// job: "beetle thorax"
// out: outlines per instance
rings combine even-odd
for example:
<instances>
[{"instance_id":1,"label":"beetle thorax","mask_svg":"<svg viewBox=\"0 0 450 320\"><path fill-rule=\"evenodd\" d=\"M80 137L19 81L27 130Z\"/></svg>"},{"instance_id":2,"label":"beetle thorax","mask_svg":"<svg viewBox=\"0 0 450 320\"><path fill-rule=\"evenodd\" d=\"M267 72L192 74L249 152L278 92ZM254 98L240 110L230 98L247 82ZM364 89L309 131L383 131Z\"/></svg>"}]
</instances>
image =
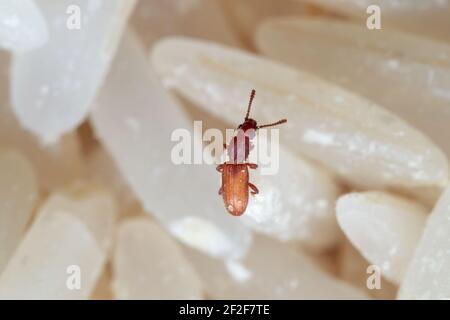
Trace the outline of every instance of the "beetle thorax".
<instances>
[{"instance_id":1,"label":"beetle thorax","mask_svg":"<svg viewBox=\"0 0 450 320\"><path fill-rule=\"evenodd\" d=\"M238 126L237 133L233 138L230 143L227 150L229 158L231 163L244 163L247 159L252 148L251 141L256 135L257 123L254 119L248 118L242 124Z\"/></svg>"},{"instance_id":2,"label":"beetle thorax","mask_svg":"<svg viewBox=\"0 0 450 320\"><path fill-rule=\"evenodd\" d=\"M244 132L243 130L238 130L238 135L234 136L229 145L227 150L229 158L231 163L239 164L240 163L245 163L249 155L250 151L252 147L250 139Z\"/></svg>"}]
</instances>

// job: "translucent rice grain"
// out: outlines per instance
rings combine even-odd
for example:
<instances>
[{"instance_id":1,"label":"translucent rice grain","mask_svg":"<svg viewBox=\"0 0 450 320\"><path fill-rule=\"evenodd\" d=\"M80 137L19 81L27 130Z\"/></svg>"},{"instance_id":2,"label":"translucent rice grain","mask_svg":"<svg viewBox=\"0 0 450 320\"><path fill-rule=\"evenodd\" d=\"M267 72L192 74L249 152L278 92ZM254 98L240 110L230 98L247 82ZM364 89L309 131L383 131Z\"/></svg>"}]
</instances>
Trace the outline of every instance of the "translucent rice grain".
<instances>
[{"instance_id":1,"label":"translucent rice grain","mask_svg":"<svg viewBox=\"0 0 450 320\"><path fill-rule=\"evenodd\" d=\"M112 196L106 191L90 187L74 188L69 192L53 194L46 202L39 211L38 216L17 249L0 278L0 299L87 299L91 294L102 271L111 242L113 223L117 214Z\"/></svg>"},{"instance_id":2,"label":"translucent rice grain","mask_svg":"<svg viewBox=\"0 0 450 320\"><path fill-rule=\"evenodd\" d=\"M115 298L122 299L200 299L202 295L201 283L194 269L183 255L178 243L159 227L158 225L146 218L136 218L125 221L121 224L118 230L117 245L115 250L113 266L114 279L113 286Z\"/></svg>"},{"instance_id":3,"label":"translucent rice grain","mask_svg":"<svg viewBox=\"0 0 450 320\"><path fill-rule=\"evenodd\" d=\"M339 198L336 208L339 225L352 243L371 264L378 266L384 276L395 283L401 283L405 271L411 260L415 248L423 230L425 223L427 210L423 206L412 201L382 192L371 191L373 192L355 193L348 194Z\"/></svg>"},{"instance_id":4,"label":"translucent rice grain","mask_svg":"<svg viewBox=\"0 0 450 320\"><path fill-rule=\"evenodd\" d=\"M250 181L258 187L260 194L251 197L246 213L241 217L242 221L255 230L277 238L284 241L297 241L306 247L315 250L321 250L331 247L337 243L340 234L335 217L334 206L339 190L335 180L327 171L310 162L295 156L285 148L281 148L279 156L279 171L272 175L261 175L261 170L250 170Z\"/></svg>"},{"instance_id":5,"label":"translucent rice grain","mask_svg":"<svg viewBox=\"0 0 450 320\"><path fill-rule=\"evenodd\" d=\"M36 170L40 187L46 190L53 190L69 183L83 174L84 168L79 139L76 133L70 133L64 136L57 144L50 146L45 146L39 143L38 139L33 135L21 127L13 113L10 106L8 90L10 61L9 56L3 52L0 52L0 85L0 147L11 148L19 151L31 161Z\"/></svg>"},{"instance_id":6,"label":"translucent rice grain","mask_svg":"<svg viewBox=\"0 0 450 320\"><path fill-rule=\"evenodd\" d=\"M402 283L398 298L403 299L450 299L450 216L450 187L448 187L439 200L428 219L422 236L419 242L411 263L408 268Z\"/></svg>"},{"instance_id":7,"label":"translucent rice grain","mask_svg":"<svg viewBox=\"0 0 450 320\"><path fill-rule=\"evenodd\" d=\"M34 50L14 55L12 67L12 84L11 88L13 109L21 125L28 130L32 132L44 143L56 143L62 135L72 130L82 122L86 116L92 103L97 90L101 84L117 45L128 17L136 0L99 0L95 1L79 0L74 4L72 0L39 0L37 3L49 25L49 41L43 46Z\"/></svg>"},{"instance_id":8,"label":"translucent rice grain","mask_svg":"<svg viewBox=\"0 0 450 320\"><path fill-rule=\"evenodd\" d=\"M43 16L34 0L2 0L0 3L0 48L15 51L26 51L43 45L48 39L48 33L47 24Z\"/></svg>"}]
</instances>

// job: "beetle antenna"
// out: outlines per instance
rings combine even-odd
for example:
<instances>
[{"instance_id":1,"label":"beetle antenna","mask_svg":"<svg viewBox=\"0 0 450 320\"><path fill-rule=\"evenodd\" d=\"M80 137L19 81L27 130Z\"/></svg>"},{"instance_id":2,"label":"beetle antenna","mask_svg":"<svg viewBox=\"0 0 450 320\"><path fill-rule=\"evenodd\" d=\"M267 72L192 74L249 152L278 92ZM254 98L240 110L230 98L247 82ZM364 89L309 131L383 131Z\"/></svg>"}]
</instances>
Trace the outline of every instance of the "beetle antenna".
<instances>
[{"instance_id":1,"label":"beetle antenna","mask_svg":"<svg viewBox=\"0 0 450 320\"><path fill-rule=\"evenodd\" d=\"M251 108L252 103L256 92L255 89L252 89L248 105L247 114L246 112L245 120L248 120Z\"/></svg>"},{"instance_id":2,"label":"beetle antenna","mask_svg":"<svg viewBox=\"0 0 450 320\"><path fill-rule=\"evenodd\" d=\"M257 129L268 127L274 126L288 122L287 121L287 119L284 119L280 120L274 123L258 126Z\"/></svg>"}]
</instances>

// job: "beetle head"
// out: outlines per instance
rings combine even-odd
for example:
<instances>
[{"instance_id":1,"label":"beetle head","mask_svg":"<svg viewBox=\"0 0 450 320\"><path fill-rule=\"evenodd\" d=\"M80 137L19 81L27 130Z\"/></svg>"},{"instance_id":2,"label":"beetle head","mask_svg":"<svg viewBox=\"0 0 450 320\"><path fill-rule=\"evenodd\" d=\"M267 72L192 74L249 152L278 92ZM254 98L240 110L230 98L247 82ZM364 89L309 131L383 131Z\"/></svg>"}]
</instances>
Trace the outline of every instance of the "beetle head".
<instances>
[{"instance_id":1,"label":"beetle head","mask_svg":"<svg viewBox=\"0 0 450 320\"><path fill-rule=\"evenodd\" d=\"M257 128L257 123L254 119L248 118L243 122L243 123L238 126L238 129L242 130L246 136L247 136L251 139L253 139L255 135Z\"/></svg>"}]
</instances>

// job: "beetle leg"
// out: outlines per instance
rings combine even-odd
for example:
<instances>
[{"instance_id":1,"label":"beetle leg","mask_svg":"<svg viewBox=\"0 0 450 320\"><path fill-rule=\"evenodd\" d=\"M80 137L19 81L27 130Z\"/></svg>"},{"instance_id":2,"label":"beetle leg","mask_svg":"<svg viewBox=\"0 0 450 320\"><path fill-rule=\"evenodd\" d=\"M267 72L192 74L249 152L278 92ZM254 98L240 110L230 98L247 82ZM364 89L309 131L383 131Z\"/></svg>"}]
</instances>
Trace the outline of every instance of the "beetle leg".
<instances>
[{"instance_id":1,"label":"beetle leg","mask_svg":"<svg viewBox=\"0 0 450 320\"><path fill-rule=\"evenodd\" d=\"M258 167L258 165L253 163L248 163L246 164L249 168L253 169L257 169Z\"/></svg>"},{"instance_id":2,"label":"beetle leg","mask_svg":"<svg viewBox=\"0 0 450 320\"><path fill-rule=\"evenodd\" d=\"M219 191L218 192L219 195L222 195L223 191L223 187L220 187Z\"/></svg>"},{"instance_id":3,"label":"beetle leg","mask_svg":"<svg viewBox=\"0 0 450 320\"><path fill-rule=\"evenodd\" d=\"M251 194L254 195L258 194L259 192L258 188L253 184L249 182L248 185L251 190Z\"/></svg>"},{"instance_id":4,"label":"beetle leg","mask_svg":"<svg viewBox=\"0 0 450 320\"><path fill-rule=\"evenodd\" d=\"M216 169L217 171L222 172L223 170L223 164L221 164L217 166Z\"/></svg>"}]
</instances>

